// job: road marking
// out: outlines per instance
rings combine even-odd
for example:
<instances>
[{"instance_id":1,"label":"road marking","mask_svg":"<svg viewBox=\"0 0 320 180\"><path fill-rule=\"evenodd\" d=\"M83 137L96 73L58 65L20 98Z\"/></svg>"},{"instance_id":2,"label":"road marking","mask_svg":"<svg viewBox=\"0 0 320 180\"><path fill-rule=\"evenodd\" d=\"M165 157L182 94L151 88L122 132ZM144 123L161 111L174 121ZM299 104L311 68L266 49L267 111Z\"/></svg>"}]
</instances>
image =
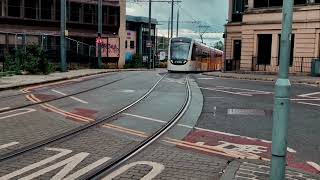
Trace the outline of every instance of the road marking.
<instances>
[{"instance_id":1,"label":"road marking","mask_svg":"<svg viewBox=\"0 0 320 180\"><path fill-rule=\"evenodd\" d=\"M0 120L3 119L4 119L17 116L33 112L37 111L35 109L27 108L22 108L24 109L19 109L6 112L0 113ZM10 115L5 115L8 114ZM1 116L4 115L6 116Z\"/></svg>"},{"instance_id":2,"label":"road marking","mask_svg":"<svg viewBox=\"0 0 320 180\"><path fill-rule=\"evenodd\" d=\"M117 92L126 93L134 93L135 91L136 90L124 89L126 90L121 90Z\"/></svg>"},{"instance_id":3,"label":"road marking","mask_svg":"<svg viewBox=\"0 0 320 180\"><path fill-rule=\"evenodd\" d=\"M319 97L318 99L290 99L293 101L320 101Z\"/></svg>"},{"instance_id":4,"label":"road marking","mask_svg":"<svg viewBox=\"0 0 320 180\"><path fill-rule=\"evenodd\" d=\"M267 143L272 143L272 141L271 141L255 138L245 136L237 135L235 134L222 132L208 129L201 128L199 127L195 127L187 125L181 124L177 124L177 126L183 127L187 128L192 129L203 131L209 132L217 134L226 135L226 136L239 137L251 140L259 141ZM162 120L151 118L146 117L138 115L131 114L127 113L123 113L123 115L125 115L147 120L160 123L167 123L167 122ZM287 149L288 152L296 153L297 152L293 149L289 147ZM142 133L144 134L143 131ZM119 127L118 125L117 127ZM141 133L140 131L139 133Z\"/></svg>"},{"instance_id":5,"label":"road marking","mask_svg":"<svg viewBox=\"0 0 320 180\"><path fill-rule=\"evenodd\" d=\"M4 176L0 177L1 180L7 180L20 175L24 173L34 169L51 162L55 160L71 153L73 151L71 150L55 148L45 148L46 150L51 151L55 151L59 152L59 153L55 155L45 159L38 162L25 167L21 169L15 171L11 173Z\"/></svg>"},{"instance_id":6,"label":"road marking","mask_svg":"<svg viewBox=\"0 0 320 180\"><path fill-rule=\"evenodd\" d=\"M297 103L307 105L316 106L320 107L320 104L309 103L303 102L299 102Z\"/></svg>"},{"instance_id":7,"label":"road marking","mask_svg":"<svg viewBox=\"0 0 320 180\"><path fill-rule=\"evenodd\" d=\"M3 149L5 149L12 146L19 144L19 142L11 142L6 144L0 145L0 150Z\"/></svg>"},{"instance_id":8,"label":"road marking","mask_svg":"<svg viewBox=\"0 0 320 180\"><path fill-rule=\"evenodd\" d=\"M5 108L0 108L0 111L7 110L11 108L9 107L3 107Z\"/></svg>"},{"instance_id":9,"label":"road marking","mask_svg":"<svg viewBox=\"0 0 320 180\"><path fill-rule=\"evenodd\" d=\"M316 170L320 172L320 165L318 165L318 164L314 162L308 161L307 164L311 166L316 169Z\"/></svg>"},{"instance_id":10,"label":"road marking","mask_svg":"<svg viewBox=\"0 0 320 180\"><path fill-rule=\"evenodd\" d=\"M58 108L47 103L44 104L40 104L40 106L51 111L66 117L71 117L69 118L75 119L81 121L88 122L93 121L95 120L84 116L79 115L69 112L62 110ZM32 102L36 103L41 102L41 100L37 98L32 94L28 95L25 97Z\"/></svg>"},{"instance_id":11,"label":"road marking","mask_svg":"<svg viewBox=\"0 0 320 180\"><path fill-rule=\"evenodd\" d=\"M139 162L135 162L125 165L103 178L102 180L109 180L113 179L118 176L122 174L131 168L137 165L147 165L152 167L152 170L147 174L140 179L141 180L151 180L155 178L158 175L165 169L164 165L159 163L148 161L137 161Z\"/></svg>"},{"instance_id":12,"label":"road marking","mask_svg":"<svg viewBox=\"0 0 320 180\"><path fill-rule=\"evenodd\" d=\"M228 93L229 94L238 95L251 97L253 95L243 94L235 92L228 91L222 90L218 88L212 88L198 87L201 89L214 91Z\"/></svg>"},{"instance_id":13,"label":"road marking","mask_svg":"<svg viewBox=\"0 0 320 180\"><path fill-rule=\"evenodd\" d=\"M213 80L215 78L198 78L196 79L203 80Z\"/></svg>"},{"instance_id":14,"label":"road marking","mask_svg":"<svg viewBox=\"0 0 320 180\"><path fill-rule=\"evenodd\" d=\"M211 99L223 99L225 97L206 97L204 98Z\"/></svg>"},{"instance_id":15,"label":"road marking","mask_svg":"<svg viewBox=\"0 0 320 180\"><path fill-rule=\"evenodd\" d=\"M70 96L70 98L74 100L84 104L88 104L88 102L81 99L77 98L73 96ZM58 94L65 96L66 96L68 95L64 93L53 89L50 91L52 91Z\"/></svg>"},{"instance_id":16,"label":"road marking","mask_svg":"<svg viewBox=\"0 0 320 180\"><path fill-rule=\"evenodd\" d=\"M312 97L312 95L316 95L320 94L320 92L313 92L315 93L311 93L299 95L297 96L302 97L307 97L316 98L320 98L318 97Z\"/></svg>"}]
</instances>

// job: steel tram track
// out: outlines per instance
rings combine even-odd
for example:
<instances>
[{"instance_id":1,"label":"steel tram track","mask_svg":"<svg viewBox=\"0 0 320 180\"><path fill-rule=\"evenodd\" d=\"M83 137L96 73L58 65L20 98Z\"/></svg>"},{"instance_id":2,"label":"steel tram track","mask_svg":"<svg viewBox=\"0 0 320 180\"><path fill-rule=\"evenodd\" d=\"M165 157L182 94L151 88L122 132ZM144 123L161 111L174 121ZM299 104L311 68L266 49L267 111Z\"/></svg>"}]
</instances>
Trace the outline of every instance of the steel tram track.
<instances>
[{"instance_id":1,"label":"steel tram track","mask_svg":"<svg viewBox=\"0 0 320 180\"><path fill-rule=\"evenodd\" d=\"M191 96L192 96L189 82L189 78L187 74L185 83L186 91L186 96L185 100L183 104L179 110L170 121L169 121L154 133L149 136L146 138L133 148L112 159L103 165L98 168L79 178L81 180L93 179L94 180L101 180L99 179L108 180L105 178L106 179L103 178L112 172L139 153L148 147L156 141L158 140L173 127L174 127L187 111L189 106L191 102Z\"/></svg>"},{"instance_id":2,"label":"steel tram track","mask_svg":"<svg viewBox=\"0 0 320 180\"><path fill-rule=\"evenodd\" d=\"M121 78L98 86L81 91L70 94L63 96L46 100L32 103L18 106L6 109L0 110L0 113L3 113L12 111L20 109L43 104L59 100L64 99L69 97L74 96L85 93L101 88L115 83L128 78L129 77L124 77L126 78ZM28 96L26 95L30 95L33 93L26 93L22 95Z\"/></svg>"},{"instance_id":3,"label":"steel tram track","mask_svg":"<svg viewBox=\"0 0 320 180\"><path fill-rule=\"evenodd\" d=\"M116 72L112 73L101 74L88 76L89 77L82 77L66 80L64 80L60 81L66 83L62 85L59 86L63 87L69 85L77 85L81 83L86 82L93 80L96 80L100 78L107 77L104 75L116 75ZM0 100L2 100L15 97L28 95L32 93L16 93L18 94L14 94L6 96L0 96ZM43 84L45 85L47 84L47 86L45 86L45 89L38 90L37 92L43 92L47 91L49 87L50 87L52 83L58 83L59 81L55 82ZM82 80L78 82L73 80L79 79L80 78L88 78L83 80ZM70 83L71 82L66 82L64 81L73 81ZM92 76L97 76L95 77L90 77ZM0 113L2 112L4 111L0 111Z\"/></svg>"},{"instance_id":4,"label":"steel tram track","mask_svg":"<svg viewBox=\"0 0 320 180\"><path fill-rule=\"evenodd\" d=\"M107 123L113 121L113 117L117 116L118 115L139 103L140 102L150 95L151 93L166 76L168 74L165 74L143 95L141 97L130 104L111 114L112 115L107 115L100 118L96 120L68 131L51 137L26 146L21 148L7 153L0 156L0 162L17 157L31 151L61 140L72 137L82 132L98 125L102 123ZM123 80L122 79L112 82L107 84L109 84L114 83L118 81ZM42 102L40 103L34 103L37 104L41 104L46 102ZM69 96L67 97L75 95L73 93L72 95L67 95ZM99 87L95 87L96 89Z\"/></svg>"}]
</instances>

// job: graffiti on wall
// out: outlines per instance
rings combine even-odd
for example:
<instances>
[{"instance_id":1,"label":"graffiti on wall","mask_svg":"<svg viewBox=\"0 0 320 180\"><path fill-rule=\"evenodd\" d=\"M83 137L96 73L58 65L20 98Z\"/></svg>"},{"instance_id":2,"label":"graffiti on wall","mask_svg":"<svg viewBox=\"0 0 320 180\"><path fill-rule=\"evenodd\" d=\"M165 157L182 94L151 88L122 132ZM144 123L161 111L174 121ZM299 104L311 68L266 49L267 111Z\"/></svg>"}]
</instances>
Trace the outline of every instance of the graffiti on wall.
<instances>
[{"instance_id":1,"label":"graffiti on wall","mask_svg":"<svg viewBox=\"0 0 320 180\"><path fill-rule=\"evenodd\" d=\"M101 40L102 56L103 57L120 57L120 45L119 38L102 38ZM98 47L97 49L96 55L98 56ZM98 46L98 44L96 44L97 48Z\"/></svg>"}]
</instances>

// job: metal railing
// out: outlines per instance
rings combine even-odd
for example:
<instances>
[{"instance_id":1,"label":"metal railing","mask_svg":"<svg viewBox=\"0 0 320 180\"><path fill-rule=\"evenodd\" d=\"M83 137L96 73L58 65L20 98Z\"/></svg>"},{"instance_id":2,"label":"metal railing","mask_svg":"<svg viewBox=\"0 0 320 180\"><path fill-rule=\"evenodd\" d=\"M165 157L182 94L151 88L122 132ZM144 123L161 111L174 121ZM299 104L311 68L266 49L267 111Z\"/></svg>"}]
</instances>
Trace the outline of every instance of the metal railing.
<instances>
[{"instance_id":1,"label":"metal railing","mask_svg":"<svg viewBox=\"0 0 320 180\"><path fill-rule=\"evenodd\" d=\"M60 61L60 36L51 34L30 34L16 33L0 32L0 36L4 36L6 40L4 42L0 42L0 71L5 72L5 62L6 56L11 55L15 55L15 52L19 49L25 49L29 45L38 45L45 53L48 60L52 63L59 67ZM88 44L72 38L66 38L66 46L67 62L69 66L69 69L74 69L89 68L96 67L96 46ZM92 39L92 42L95 42L95 39Z\"/></svg>"},{"instance_id":2,"label":"metal railing","mask_svg":"<svg viewBox=\"0 0 320 180\"><path fill-rule=\"evenodd\" d=\"M314 59L319 59L320 57L293 57L290 62L290 72L293 73L310 73L311 71L311 64ZM259 61L259 58L257 57L252 57L252 71L261 71L274 72L278 72L279 68L279 58L277 57L272 57L270 58L272 59L268 60L268 63L264 63L267 61Z\"/></svg>"}]
</instances>

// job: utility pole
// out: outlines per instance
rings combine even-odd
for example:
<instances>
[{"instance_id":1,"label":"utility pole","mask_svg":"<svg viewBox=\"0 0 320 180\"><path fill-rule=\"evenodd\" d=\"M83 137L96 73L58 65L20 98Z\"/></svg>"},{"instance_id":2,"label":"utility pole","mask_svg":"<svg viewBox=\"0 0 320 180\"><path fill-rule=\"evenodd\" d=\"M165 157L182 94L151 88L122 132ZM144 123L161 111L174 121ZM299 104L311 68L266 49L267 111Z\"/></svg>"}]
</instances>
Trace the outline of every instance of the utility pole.
<instances>
[{"instance_id":1,"label":"utility pole","mask_svg":"<svg viewBox=\"0 0 320 180\"><path fill-rule=\"evenodd\" d=\"M148 39L149 43L152 42L151 35L151 14L152 16L151 12L152 14L151 10L152 6L151 0L149 0L149 32ZM148 68L151 69L151 63L152 51L152 47L149 47L149 51L148 62Z\"/></svg>"},{"instance_id":2,"label":"utility pole","mask_svg":"<svg viewBox=\"0 0 320 180\"><path fill-rule=\"evenodd\" d=\"M174 10L174 0L172 0L171 9L171 38L173 38L173 18L174 14L173 16Z\"/></svg>"},{"instance_id":3,"label":"utility pole","mask_svg":"<svg viewBox=\"0 0 320 180\"><path fill-rule=\"evenodd\" d=\"M280 66L278 78L275 88L275 98L274 105L273 122L272 145L271 175L270 173L271 180L281 180L285 179L286 160L287 146L287 133L289 116L290 108L290 92L291 86L288 75L289 71L290 54L291 46L292 23L293 21L293 12L294 0L283 0L283 6L282 10L283 12L281 40L280 55Z\"/></svg>"},{"instance_id":4,"label":"utility pole","mask_svg":"<svg viewBox=\"0 0 320 180\"><path fill-rule=\"evenodd\" d=\"M102 36L102 0L98 0L98 32L99 36L103 37ZM98 43L98 68L100 69L102 66L102 50L101 43Z\"/></svg>"},{"instance_id":5,"label":"utility pole","mask_svg":"<svg viewBox=\"0 0 320 180\"><path fill-rule=\"evenodd\" d=\"M179 35L179 10L178 8L177 14L177 18L176 31L176 37L180 36Z\"/></svg>"},{"instance_id":6,"label":"utility pole","mask_svg":"<svg viewBox=\"0 0 320 180\"><path fill-rule=\"evenodd\" d=\"M61 62L60 67L61 65L61 70L62 72L66 72L67 71L66 54L66 45L65 41L66 23L66 0L60 0L60 54Z\"/></svg>"},{"instance_id":7,"label":"utility pole","mask_svg":"<svg viewBox=\"0 0 320 180\"><path fill-rule=\"evenodd\" d=\"M168 25L168 40L170 37L170 26L171 20L170 22L170 18L169 16Z\"/></svg>"}]
</instances>

